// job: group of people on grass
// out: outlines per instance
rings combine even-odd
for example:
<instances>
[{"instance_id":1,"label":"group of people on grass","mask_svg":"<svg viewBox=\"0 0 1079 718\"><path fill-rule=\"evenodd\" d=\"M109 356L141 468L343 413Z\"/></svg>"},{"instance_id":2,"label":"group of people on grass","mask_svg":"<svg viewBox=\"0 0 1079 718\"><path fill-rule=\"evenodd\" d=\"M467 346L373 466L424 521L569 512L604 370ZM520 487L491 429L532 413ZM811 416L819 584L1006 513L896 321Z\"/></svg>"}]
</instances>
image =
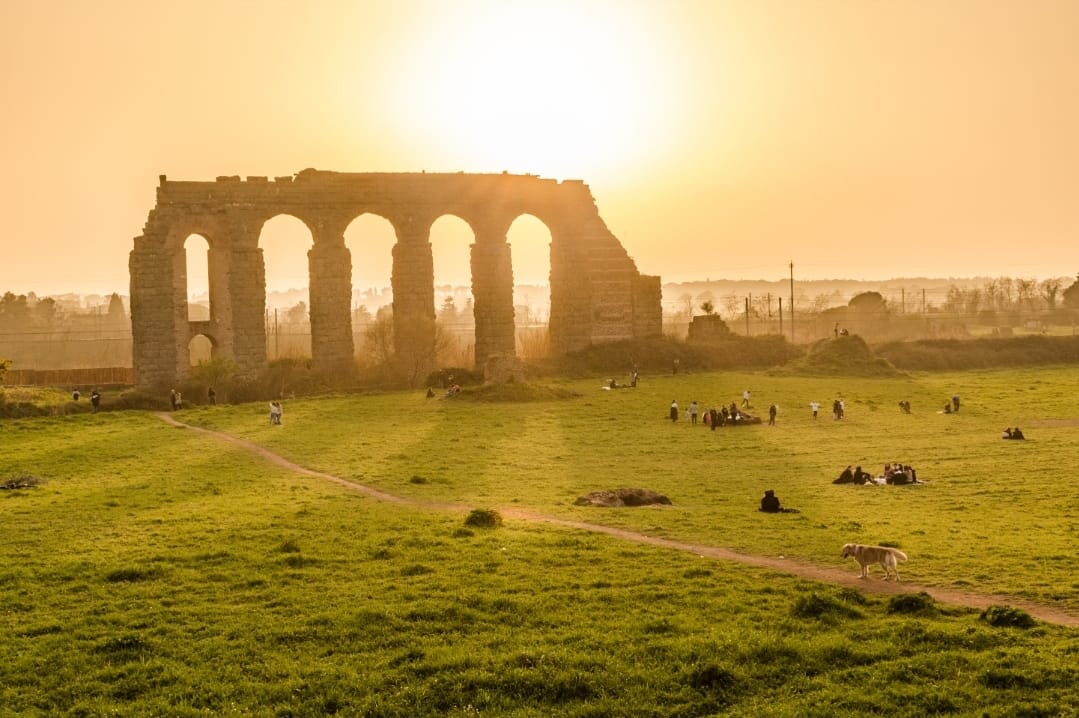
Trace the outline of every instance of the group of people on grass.
<instances>
[{"instance_id":1,"label":"group of people on grass","mask_svg":"<svg viewBox=\"0 0 1079 718\"><path fill-rule=\"evenodd\" d=\"M760 424L761 420L745 411L732 400L729 406L721 405L718 409L714 406L702 411L698 402L694 400L684 409L684 418L692 425L696 425L699 421L713 430L720 426L729 426L753 424ZM668 415L672 422L677 422L680 417L680 409L676 399L672 399ZM774 425L777 411L776 405L772 404L769 409L769 423ZM748 398L743 398L743 405L748 407Z\"/></svg>"},{"instance_id":2,"label":"group of people on grass","mask_svg":"<svg viewBox=\"0 0 1079 718\"><path fill-rule=\"evenodd\" d=\"M1024 440L1025 436L1019 427L1013 428L1005 428L1002 433L1002 439L1011 440Z\"/></svg>"},{"instance_id":3,"label":"group of people on grass","mask_svg":"<svg viewBox=\"0 0 1079 718\"><path fill-rule=\"evenodd\" d=\"M915 470L910 464L893 463L886 463L881 474L875 477L860 466L853 467L849 465L842 471L838 478L834 480L832 484L856 484L860 485L871 484L905 485L919 483Z\"/></svg>"}]
</instances>

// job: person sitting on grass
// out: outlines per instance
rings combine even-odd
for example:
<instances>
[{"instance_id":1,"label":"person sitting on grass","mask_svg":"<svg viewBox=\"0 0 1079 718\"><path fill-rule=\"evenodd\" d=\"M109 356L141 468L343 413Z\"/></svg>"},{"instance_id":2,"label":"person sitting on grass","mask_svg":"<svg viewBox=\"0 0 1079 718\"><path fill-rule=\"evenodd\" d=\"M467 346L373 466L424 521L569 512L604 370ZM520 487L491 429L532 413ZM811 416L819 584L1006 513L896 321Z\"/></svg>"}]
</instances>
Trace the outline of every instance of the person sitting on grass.
<instances>
[{"instance_id":1,"label":"person sitting on grass","mask_svg":"<svg viewBox=\"0 0 1079 718\"><path fill-rule=\"evenodd\" d=\"M775 495L774 490L765 490L765 493L761 500L761 505L759 511L769 513L790 513L795 514L800 513L798 509L790 508L781 508L779 499Z\"/></svg>"},{"instance_id":2,"label":"person sitting on grass","mask_svg":"<svg viewBox=\"0 0 1079 718\"><path fill-rule=\"evenodd\" d=\"M832 482L835 484L841 484L854 483L855 481L852 468L849 464L841 473L837 479Z\"/></svg>"}]
</instances>

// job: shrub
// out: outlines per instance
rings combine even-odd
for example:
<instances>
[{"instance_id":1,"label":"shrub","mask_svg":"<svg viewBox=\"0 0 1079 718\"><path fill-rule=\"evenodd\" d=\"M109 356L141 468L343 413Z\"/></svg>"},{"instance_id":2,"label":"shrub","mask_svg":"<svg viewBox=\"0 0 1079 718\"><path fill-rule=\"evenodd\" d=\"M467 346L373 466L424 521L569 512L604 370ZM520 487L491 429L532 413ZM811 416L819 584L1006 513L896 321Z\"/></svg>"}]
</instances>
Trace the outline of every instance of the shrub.
<instances>
[{"instance_id":1,"label":"shrub","mask_svg":"<svg viewBox=\"0 0 1079 718\"><path fill-rule=\"evenodd\" d=\"M482 528L496 528L502 525L503 520L500 514L496 511L488 509L473 509L463 523L467 526Z\"/></svg>"},{"instance_id":2,"label":"shrub","mask_svg":"<svg viewBox=\"0 0 1079 718\"><path fill-rule=\"evenodd\" d=\"M1029 628L1035 626L1035 620L1026 611L1008 606L990 606L980 614L980 619L992 626L1001 627Z\"/></svg>"},{"instance_id":3,"label":"shrub","mask_svg":"<svg viewBox=\"0 0 1079 718\"><path fill-rule=\"evenodd\" d=\"M797 618L851 617L861 617L860 613L855 609L830 596L822 596L814 592L800 597L796 601L791 610L792 615Z\"/></svg>"},{"instance_id":4,"label":"shrub","mask_svg":"<svg viewBox=\"0 0 1079 718\"><path fill-rule=\"evenodd\" d=\"M922 592L915 594L903 594L892 596L888 602L887 613L894 613L920 615L930 615L939 613L934 600L928 593Z\"/></svg>"}]
</instances>

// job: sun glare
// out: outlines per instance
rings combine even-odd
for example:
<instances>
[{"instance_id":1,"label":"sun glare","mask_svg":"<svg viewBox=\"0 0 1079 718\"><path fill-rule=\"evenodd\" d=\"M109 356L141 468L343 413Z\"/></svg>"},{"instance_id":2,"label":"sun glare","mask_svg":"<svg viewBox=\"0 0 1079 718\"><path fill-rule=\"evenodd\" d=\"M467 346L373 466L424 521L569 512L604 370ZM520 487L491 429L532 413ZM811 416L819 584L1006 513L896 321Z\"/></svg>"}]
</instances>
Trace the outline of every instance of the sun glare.
<instances>
[{"instance_id":1,"label":"sun glare","mask_svg":"<svg viewBox=\"0 0 1079 718\"><path fill-rule=\"evenodd\" d=\"M660 5L642 4L493 4L448 6L460 10L454 16L433 16L427 32L417 34L417 45L406 51L398 110L410 135L438 144L439 155L472 171L510 170L559 177L588 177L627 170L659 150L670 131L671 94L676 90L670 53L656 49L666 47L657 24L642 15Z\"/></svg>"}]
</instances>

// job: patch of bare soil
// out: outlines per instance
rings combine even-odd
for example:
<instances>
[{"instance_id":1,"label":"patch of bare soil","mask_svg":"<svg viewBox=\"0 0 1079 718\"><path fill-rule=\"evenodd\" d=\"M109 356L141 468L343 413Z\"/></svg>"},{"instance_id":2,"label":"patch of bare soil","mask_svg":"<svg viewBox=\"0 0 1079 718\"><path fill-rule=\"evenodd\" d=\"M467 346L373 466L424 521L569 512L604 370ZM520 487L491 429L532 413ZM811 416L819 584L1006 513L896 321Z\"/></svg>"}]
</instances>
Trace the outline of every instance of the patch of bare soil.
<instances>
[{"instance_id":1,"label":"patch of bare soil","mask_svg":"<svg viewBox=\"0 0 1079 718\"><path fill-rule=\"evenodd\" d=\"M773 570L810 580L855 588L871 593L889 595L925 592L939 602L983 610L994 605L1007 605L1025 610L1037 619L1071 627L1079 627L1079 616L1056 607L1001 595L981 594L874 579L861 579L855 564L846 570L825 567L784 558L746 554L719 547L676 541L593 523L563 519L516 507L497 509L505 519L542 523L604 534L627 541L692 553L704 557L735 562ZM167 413L161 412L156 415L169 424L213 436L253 452L274 464L304 475L329 481L379 500L429 510L455 510L465 512L473 508L465 505L419 501L393 495L365 485L298 465L260 446L227 434L182 423Z\"/></svg>"}]
</instances>

